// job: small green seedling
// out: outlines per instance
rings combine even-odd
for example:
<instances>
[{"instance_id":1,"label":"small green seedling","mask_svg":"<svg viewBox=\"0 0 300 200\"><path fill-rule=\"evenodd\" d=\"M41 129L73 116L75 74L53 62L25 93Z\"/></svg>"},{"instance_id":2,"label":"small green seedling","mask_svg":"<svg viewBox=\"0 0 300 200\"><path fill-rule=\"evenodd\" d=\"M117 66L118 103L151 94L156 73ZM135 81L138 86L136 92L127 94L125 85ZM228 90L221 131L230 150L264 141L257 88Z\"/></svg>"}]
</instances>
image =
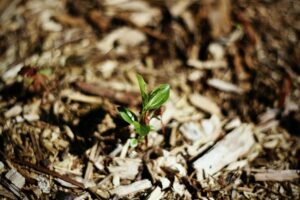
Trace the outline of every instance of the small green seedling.
<instances>
[{"instance_id":1,"label":"small green seedling","mask_svg":"<svg viewBox=\"0 0 300 200\"><path fill-rule=\"evenodd\" d=\"M53 73L51 69L49 68L45 68L39 69L32 67L23 67L21 71L19 73L23 78L23 83L25 88L29 90L28 91L36 93L40 92L44 90L47 90L49 87L50 78Z\"/></svg>"},{"instance_id":2,"label":"small green seedling","mask_svg":"<svg viewBox=\"0 0 300 200\"><path fill-rule=\"evenodd\" d=\"M140 141L144 140L145 136L153 129L149 124L150 120L153 118L158 118L162 113L162 105L168 100L170 92L170 84L161 84L148 94L147 89L147 85L141 75L137 75L140 91L142 99L142 106L139 117L135 115L132 111L125 107L118 107L119 114L122 118L125 121L129 124L133 125L134 129L137 134L137 138L131 138L130 143L131 147L136 147Z\"/></svg>"}]
</instances>

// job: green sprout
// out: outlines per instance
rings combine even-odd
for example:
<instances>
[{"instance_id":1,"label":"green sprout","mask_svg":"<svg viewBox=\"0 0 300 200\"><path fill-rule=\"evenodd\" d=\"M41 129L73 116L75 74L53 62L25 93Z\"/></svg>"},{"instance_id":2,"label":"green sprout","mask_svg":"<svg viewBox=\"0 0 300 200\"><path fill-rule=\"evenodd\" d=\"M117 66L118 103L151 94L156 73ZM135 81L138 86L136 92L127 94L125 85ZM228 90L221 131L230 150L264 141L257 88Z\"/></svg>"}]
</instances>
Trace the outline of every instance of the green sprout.
<instances>
[{"instance_id":1,"label":"green sprout","mask_svg":"<svg viewBox=\"0 0 300 200\"><path fill-rule=\"evenodd\" d=\"M146 135L153 129L149 124L150 120L153 118L158 118L162 111L162 105L168 100L170 92L170 84L162 84L157 87L152 91L148 93L147 90L147 85L141 75L137 75L137 79L139 84L140 91L142 99L142 106L139 117L135 115L132 111L125 107L118 107L119 114L123 120L129 124L133 125L134 129L137 134L137 138L130 138L130 147L136 147L140 141L144 140Z\"/></svg>"}]
</instances>

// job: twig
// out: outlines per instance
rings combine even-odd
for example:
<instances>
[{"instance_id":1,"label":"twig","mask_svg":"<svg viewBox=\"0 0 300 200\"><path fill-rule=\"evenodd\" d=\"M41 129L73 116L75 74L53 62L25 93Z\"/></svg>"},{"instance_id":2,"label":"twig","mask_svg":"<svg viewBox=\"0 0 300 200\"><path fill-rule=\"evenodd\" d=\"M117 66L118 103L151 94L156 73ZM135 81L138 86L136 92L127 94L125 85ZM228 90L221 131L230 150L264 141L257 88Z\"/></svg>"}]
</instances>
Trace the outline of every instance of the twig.
<instances>
[{"instance_id":1,"label":"twig","mask_svg":"<svg viewBox=\"0 0 300 200\"><path fill-rule=\"evenodd\" d=\"M26 161L23 161L13 160L13 162L18 164L22 166L26 166L35 170L49 175L63 180L64 181L68 182L82 189L85 189L84 185L81 183L67 176L63 175L60 174L56 172L40 166L38 166Z\"/></svg>"},{"instance_id":2,"label":"twig","mask_svg":"<svg viewBox=\"0 0 300 200\"><path fill-rule=\"evenodd\" d=\"M20 199L24 200L28 200L28 197L16 186L7 179L5 177L1 177L0 175L0 181L1 185L2 185L10 191L17 197Z\"/></svg>"},{"instance_id":3,"label":"twig","mask_svg":"<svg viewBox=\"0 0 300 200\"><path fill-rule=\"evenodd\" d=\"M110 89L101 87L91 84L84 82L76 82L76 86L81 90L84 92L95 95L105 98L111 99L113 101L117 103L125 104L130 105L135 105L139 104L139 100L138 95L137 93L127 92L122 93L114 91Z\"/></svg>"}]
</instances>

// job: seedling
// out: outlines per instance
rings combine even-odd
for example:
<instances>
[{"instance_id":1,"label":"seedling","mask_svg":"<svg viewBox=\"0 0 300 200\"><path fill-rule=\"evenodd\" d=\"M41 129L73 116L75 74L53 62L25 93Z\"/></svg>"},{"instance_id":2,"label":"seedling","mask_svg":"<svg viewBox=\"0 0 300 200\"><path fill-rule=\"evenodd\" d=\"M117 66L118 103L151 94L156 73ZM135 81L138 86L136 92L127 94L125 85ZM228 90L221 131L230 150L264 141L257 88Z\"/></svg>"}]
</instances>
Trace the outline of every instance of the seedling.
<instances>
[{"instance_id":1,"label":"seedling","mask_svg":"<svg viewBox=\"0 0 300 200\"><path fill-rule=\"evenodd\" d=\"M43 90L47 90L47 86L49 86L49 78L52 74L52 70L48 68L40 69L35 68L31 67L25 67L18 73L23 77L23 81L25 88L26 88L31 92L37 93Z\"/></svg>"},{"instance_id":2,"label":"seedling","mask_svg":"<svg viewBox=\"0 0 300 200\"><path fill-rule=\"evenodd\" d=\"M168 100L170 92L170 84L162 84L157 87L152 91L148 93L147 90L147 85L141 75L137 75L138 85L139 83L140 92L142 100L142 106L140 111L139 116L125 107L118 107L119 114L123 120L129 124L133 125L134 129L137 134L137 138L131 138L130 143L131 147L136 147L140 141L144 140L146 135L154 128L149 125L150 120L153 118L161 118L162 113L163 109L162 110L162 105Z\"/></svg>"}]
</instances>

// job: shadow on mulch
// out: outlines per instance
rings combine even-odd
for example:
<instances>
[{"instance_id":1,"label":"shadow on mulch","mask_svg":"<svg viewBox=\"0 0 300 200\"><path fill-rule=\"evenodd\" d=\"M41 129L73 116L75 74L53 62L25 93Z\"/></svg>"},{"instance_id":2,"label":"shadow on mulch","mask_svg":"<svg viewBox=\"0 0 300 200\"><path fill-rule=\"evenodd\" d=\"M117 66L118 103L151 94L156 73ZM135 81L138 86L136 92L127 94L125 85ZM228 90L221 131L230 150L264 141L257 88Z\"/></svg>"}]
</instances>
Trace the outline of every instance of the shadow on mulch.
<instances>
[{"instance_id":1,"label":"shadow on mulch","mask_svg":"<svg viewBox=\"0 0 300 200\"><path fill-rule=\"evenodd\" d=\"M89 112L85 114L80 117L78 125L74 125L70 122L68 122L61 118L59 118L51 112L47 113L45 112L41 114L41 120L47 123L60 127L61 130L64 130L63 125L68 125L74 133L75 137L74 141L70 142L70 146L69 153L81 156L85 151L93 146L100 139L94 134L97 130L97 126L101 123L104 118L107 112L100 107L98 107L89 111ZM129 125L117 116L113 120L117 128L112 128L107 130L101 134L101 141L103 141L108 149L102 149L105 151L109 152L114 149L117 143L116 139L119 140L123 143L125 143L129 136L129 131L125 128Z\"/></svg>"},{"instance_id":2,"label":"shadow on mulch","mask_svg":"<svg viewBox=\"0 0 300 200\"><path fill-rule=\"evenodd\" d=\"M20 101L26 101L36 95L34 94L29 92L25 92L24 88L22 83L18 82L16 82L10 85L5 86L1 91L0 89L0 94L4 100L12 100L10 99L15 98Z\"/></svg>"},{"instance_id":3,"label":"shadow on mulch","mask_svg":"<svg viewBox=\"0 0 300 200\"><path fill-rule=\"evenodd\" d=\"M94 145L97 140L97 138L95 138L94 132L97 131L97 124L98 124L103 120L105 115L105 111L101 108L97 108L92 110L91 110L86 114L80 117L80 121L78 125L74 126L72 126L72 129L75 135L79 136L79 137L84 139L82 140L76 140L70 144L70 153L73 153L79 155L83 154L86 150Z\"/></svg>"},{"instance_id":4,"label":"shadow on mulch","mask_svg":"<svg viewBox=\"0 0 300 200\"><path fill-rule=\"evenodd\" d=\"M60 127L61 130L63 130L63 125L68 125L74 133L75 137L74 141L70 143L70 153L77 155L81 155L88 149L93 146L93 144L98 140L95 137L94 133L97 129L97 125L102 121L104 117L106 112L101 108L91 109L88 113L80 117L80 121L78 125L74 125L55 115L51 112L49 113L43 112L40 119L45 122L56 126Z\"/></svg>"},{"instance_id":5,"label":"shadow on mulch","mask_svg":"<svg viewBox=\"0 0 300 200\"><path fill-rule=\"evenodd\" d=\"M287 129L290 134L300 137L300 114L296 112L291 112L286 116L282 116L280 120L280 124L286 129Z\"/></svg>"}]
</instances>

